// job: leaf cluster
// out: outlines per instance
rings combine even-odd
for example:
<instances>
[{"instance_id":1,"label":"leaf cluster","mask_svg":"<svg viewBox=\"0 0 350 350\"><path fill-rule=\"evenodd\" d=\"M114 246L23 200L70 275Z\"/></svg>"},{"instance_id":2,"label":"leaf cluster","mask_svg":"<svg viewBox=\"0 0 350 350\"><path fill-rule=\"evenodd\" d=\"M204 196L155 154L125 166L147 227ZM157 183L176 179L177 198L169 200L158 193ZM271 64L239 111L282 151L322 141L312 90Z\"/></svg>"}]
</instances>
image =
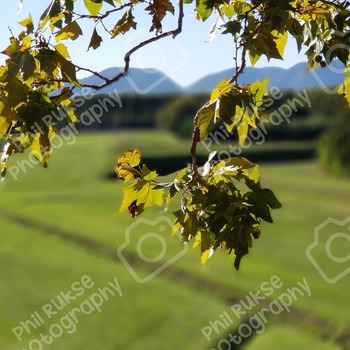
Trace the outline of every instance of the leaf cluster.
<instances>
[{"instance_id":1,"label":"leaf cluster","mask_svg":"<svg viewBox=\"0 0 350 350\"><path fill-rule=\"evenodd\" d=\"M234 263L237 269L243 256L248 253L253 239L260 235L259 226L261 220L272 222L270 210L281 205L270 190L261 188L257 166L243 158L231 158L215 161L212 155L202 170L198 168L196 155L197 143L206 138L219 118L229 131L236 130L241 144L245 142L249 129L256 127L267 91L267 80L247 85L239 83L248 58L253 66L263 55L268 59L283 59L286 44L290 37L295 41L297 51L305 48L310 70L320 64L322 68L337 58L345 64L344 81L338 92L343 95L350 104L350 70L349 65L350 1L306 0L195 0L180 0L177 5L169 0L131 0L127 3L120 0L52 0L35 26L30 15L18 23L24 28L17 36L11 33L8 46L1 52L7 57L4 65L0 67L0 138L7 138L1 157L1 174L5 176L8 160L13 153L22 152L29 147L40 164L45 167L52 150L51 141L57 131L57 121L52 116L64 107L67 122L72 123L78 120L72 91L77 87L89 87L97 90L122 78L128 73L131 54L151 43L169 36L175 37L182 32L183 6L193 6L198 21L205 21L215 16L209 38L213 41L218 33L231 36L234 73L232 77L219 83L206 102L195 115L192 142L190 149L192 160L188 167L177 172L172 181L161 182L156 172L141 164L141 154L139 150L128 151L117 161L116 174L127 182L121 210L128 210L134 218L152 205L176 206L174 225L181 230L185 243L193 239L196 245L201 245L201 259L203 263L218 246L227 249L234 258ZM114 39L138 29L138 23L145 18L136 18L136 6L142 7L149 20L150 38L139 43L125 54L124 71L111 78L80 66L70 58L67 41L74 41L84 36L90 37L87 49L98 50L106 36ZM77 71L84 71L94 74L104 82L98 86L78 83ZM164 20L168 14L177 15L177 27L164 31ZM93 25L90 33L84 33L80 23L86 19ZM77 11L77 3L82 4L84 12Z\"/></svg>"},{"instance_id":2,"label":"leaf cluster","mask_svg":"<svg viewBox=\"0 0 350 350\"><path fill-rule=\"evenodd\" d=\"M152 205L165 206L166 210L170 211L172 207L179 208L172 213L175 217L174 225L172 232L180 231L184 243L194 240L193 247L200 245L201 249L201 261L203 265L218 247L228 250L234 261L234 265L238 270L242 256L247 254L252 246L252 241L260 236L260 224L262 220L272 222L270 210L282 206L270 189L261 189L259 171L258 166L244 158L236 157L223 160L214 160L215 153L211 154L203 168L197 171L190 165L178 172L173 180L169 182L161 182L156 172L148 169L146 165L140 166L141 159L139 149L127 150L118 160L118 164L115 170L118 177L129 183L124 189L124 195L120 211L128 210L134 218Z\"/></svg>"}]
</instances>

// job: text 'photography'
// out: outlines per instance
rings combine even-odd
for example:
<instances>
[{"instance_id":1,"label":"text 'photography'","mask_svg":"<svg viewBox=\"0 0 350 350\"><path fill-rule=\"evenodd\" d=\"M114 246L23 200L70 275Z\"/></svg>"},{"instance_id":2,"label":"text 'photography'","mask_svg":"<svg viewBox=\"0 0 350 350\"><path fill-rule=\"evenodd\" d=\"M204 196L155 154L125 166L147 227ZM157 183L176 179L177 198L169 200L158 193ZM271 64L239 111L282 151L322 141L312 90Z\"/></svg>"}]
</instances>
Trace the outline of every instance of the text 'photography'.
<instances>
[{"instance_id":1,"label":"text 'photography'","mask_svg":"<svg viewBox=\"0 0 350 350\"><path fill-rule=\"evenodd\" d=\"M261 1L239 0L197 1L49 0L42 2L19 0L4 4L0 16L0 231L2 239L0 258L3 267L0 277L0 348L31 350L116 350L211 350L350 349L350 319L348 313L350 277L350 3L345 1Z\"/></svg>"}]
</instances>

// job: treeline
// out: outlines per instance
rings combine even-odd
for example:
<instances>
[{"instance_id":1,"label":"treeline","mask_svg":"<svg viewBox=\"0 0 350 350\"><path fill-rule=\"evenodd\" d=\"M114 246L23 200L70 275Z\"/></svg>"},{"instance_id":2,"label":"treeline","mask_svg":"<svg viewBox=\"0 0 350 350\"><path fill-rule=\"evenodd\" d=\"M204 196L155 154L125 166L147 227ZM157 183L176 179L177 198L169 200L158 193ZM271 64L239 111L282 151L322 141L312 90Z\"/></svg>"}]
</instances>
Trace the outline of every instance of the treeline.
<instances>
[{"instance_id":1,"label":"treeline","mask_svg":"<svg viewBox=\"0 0 350 350\"><path fill-rule=\"evenodd\" d=\"M197 110L207 101L209 96L205 94L187 96L183 95L138 95L134 94L118 96L119 102L113 95L96 95L84 100L77 109L78 115L86 117L87 114L98 114L97 122L90 124L82 123L77 126L81 129L98 130L132 128L153 128L169 130L181 137L191 137L193 128L193 118ZM275 90L265 99L265 106L262 110L263 118L262 125L267 130L269 140L280 140L297 139L304 140L317 138L327 130L341 123L348 114L346 100L340 95L336 94L330 95L321 90L305 90L297 93L290 91L283 92ZM216 127L220 128L220 122Z\"/></svg>"}]
</instances>

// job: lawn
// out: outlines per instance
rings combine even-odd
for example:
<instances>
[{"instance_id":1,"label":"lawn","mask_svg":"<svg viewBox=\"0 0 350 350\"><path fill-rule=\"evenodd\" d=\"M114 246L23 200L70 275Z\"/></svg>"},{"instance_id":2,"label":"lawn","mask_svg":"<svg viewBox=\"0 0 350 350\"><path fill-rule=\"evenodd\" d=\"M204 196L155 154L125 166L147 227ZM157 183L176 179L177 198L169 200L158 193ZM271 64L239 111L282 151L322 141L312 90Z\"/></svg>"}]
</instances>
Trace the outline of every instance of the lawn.
<instances>
[{"instance_id":1,"label":"lawn","mask_svg":"<svg viewBox=\"0 0 350 350\"><path fill-rule=\"evenodd\" d=\"M238 327L243 320L235 316L230 306L235 301L243 300L249 292L257 292L262 284L277 275L283 286L246 314L251 316L290 288L296 287L303 279L307 281L311 295L299 295L290 307L292 311L269 315L266 331L255 335L244 349L341 349L336 343L337 336L349 331L348 303L349 277L345 276L334 283L326 283L306 255L306 249L313 242L315 228L329 218L345 220L349 215L350 182L334 179L321 172L315 161L268 163L261 164L262 185L273 189L284 207L272 212L275 224L264 224L261 239L254 241L252 252L243 259L240 271L235 271L226 253L219 252L203 266L199 263L199 249L190 249L185 255L177 238L165 233L166 253L160 265L176 257L173 264L146 283L140 285L121 261L116 249L125 242L126 232L131 232L131 241L124 253L127 258L137 256L137 244L145 229L154 230L141 225L133 228L135 221L127 213L119 214L122 182L110 178L117 157L126 148L139 147L146 158L157 157L164 159L188 154L188 143L163 132L130 131L117 133L80 134L76 143L55 150L48 169L26 166L26 173L20 170L17 182L10 174L1 185L0 220L1 235L0 258L3 267L0 277L1 288L0 293L0 347L4 349L28 349L32 340L32 349L40 349L36 339L40 339L40 333L49 334L52 326L89 296L117 278L122 292L103 303L100 311L80 315L75 330L67 328L45 348L56 349L189 349L197 350L219 348L216 343ZM47 304L62 291L66 291L85 275L91 277L95 285L51 318L45 317L42 324L18 341L11 330L34 317L35 310L41 315L43 305ZM326 274L333 278L349 267L347 263L336 263L327 256L324 245L328 237L348 227L327 226L320 244L311 252ZM209 343L200 330L219 319L224 311L230 316L232 323L212 334ZM135 274L144 280L158 266L130 260ZM165 216L161 208L154 208L142 216L150 221ZM332 247L342 257L348 253L346 242L339 238ZM10 166L19 166L19 161L28 159L28 154L14 157ZM145 247L148 253L158 255L159 243ZM266 144L269 152L275 145ZM227 349L222 341L222 349Z\"/></svg>"}]
</instances>

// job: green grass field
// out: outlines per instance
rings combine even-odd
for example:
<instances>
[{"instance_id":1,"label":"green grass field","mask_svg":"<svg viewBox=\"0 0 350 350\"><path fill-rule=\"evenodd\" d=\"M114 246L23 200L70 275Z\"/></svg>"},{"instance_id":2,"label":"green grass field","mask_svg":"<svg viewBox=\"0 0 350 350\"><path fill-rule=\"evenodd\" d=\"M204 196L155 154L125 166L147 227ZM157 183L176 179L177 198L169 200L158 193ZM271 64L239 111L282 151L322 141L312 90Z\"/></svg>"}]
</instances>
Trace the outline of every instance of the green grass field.
<instances>
[{"instance_id":1,"label":"green grass field","mask_svg":"<svg viewBox=\"0 0 350 350\"><path fill-rule=\"evenodd\" d=\"M314 240L314 229L330 217L342 221L349 216L350 182L332 178L322 173L315 161L309 161L261 165L262 185L272 189L283 204L282 208L272 212L275 224L263 224L261 238L254 241L254 247L248 256L243 259L240 271L235 271L226 253L218 251L203 267L200 262L198 249L190 249L184 256L178 239L165 232L166 253L160 265L178 256L172 265L144 284L137 283L117 254L117 248L125 242L125 232L136 221L126 213L118 213L121 197L122 182L108 178L119 155L127 148L138 146L146 157L183 155L188 153L188 144L164 133L137 131L136 132L81 134L74 145L62 147L54 152L47 170L36 166L19 172L17 182L9 173L0 190L0 230L2 241L0 248L0 262L2 267L0 275L0 349L7 349L84 349L88 350L143 349L187 349L191 350L216 349L230 349L221 339L238 329L242 320L235 316L230 307L234 300L244 299L249 292L257 292L262 284L274 275L279 277L283 285L248 314L252 316L288 289L294 287L305 278L312 295L299 295L287 311L269 315L265 331L256 335L240 349L349 349L350 318L348 313L350 281L348 274L334 283L326 283L306 255L306 249ZM74 324L63 323L62 318L83 304L88 297L117 278L121 292L104 300L100 311L80 312ZM348 262L337 263L328 258L325 248L327 238L338 232L347 232L345 228L330 225L312 254L329 277L335 277L348 268ZM49 318L41 308L62 293L69 291L73 283L81 280L82 276L90 276L94 285ZM224 311L229 315L232 321L230 325L213 333L209 342L200 330L219 319ZM141 226L131 230L131 241L125 252L125 257L137 257L137 242L145 231ZM136 275L145 279L157 266L130 260ZM342 257L349 253L348 242L339 237L331 248ZM142 216L150 221L165 215L161 209L154 208ZM41 335L55 334L49 346L39 341ZM145 247L155 257L159 252L159 242ZM25 331L24 326L34 322L37 314L42 315L43 321ZM10 166L20 166L15 162L28 159L28 153L13 158ZM22 325L23 335L20 342L11 330ZM270 150L274 145L266 145Z\"/></svg>"}]
</instances>

